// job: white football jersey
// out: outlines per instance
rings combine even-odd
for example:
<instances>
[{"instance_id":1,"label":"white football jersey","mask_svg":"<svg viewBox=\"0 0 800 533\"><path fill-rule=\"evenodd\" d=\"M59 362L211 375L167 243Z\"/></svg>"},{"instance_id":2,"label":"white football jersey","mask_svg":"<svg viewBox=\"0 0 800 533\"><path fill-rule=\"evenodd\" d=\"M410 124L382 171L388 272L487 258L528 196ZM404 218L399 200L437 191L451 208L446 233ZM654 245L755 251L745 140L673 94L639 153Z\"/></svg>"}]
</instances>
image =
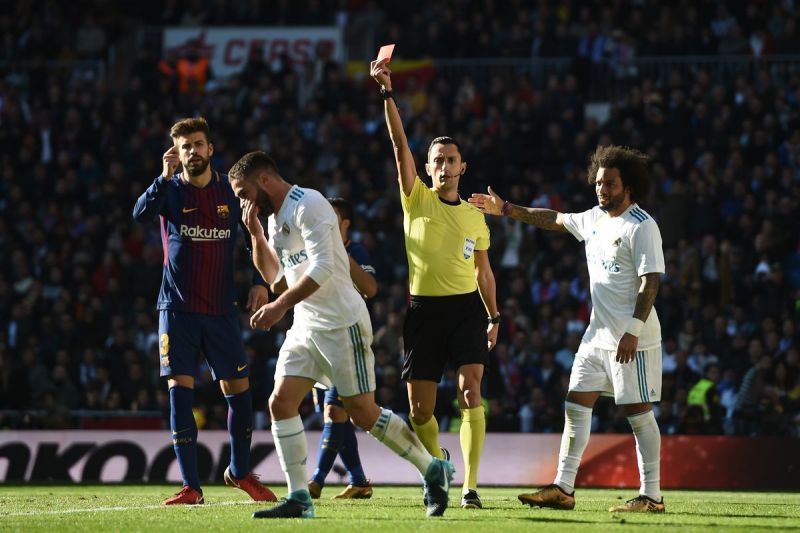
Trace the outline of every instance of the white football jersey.
<instances>
[{"instance_id":1,"label":"white football jersey","mask_svg":"<svg viewBox=\"0 0 800 533\"><path fill-rule=\"evenodd\" d=\"M307 275L320 285L319 289L294 307L294 324L313 329L347 328L368 315L366 304L355 288L350 276L350 264L341 236L335 211L326 198L316 190L295 186L290 189L279 211L270 216L267 223L268 239L276 251L281 265L276 281L285 276L288 287L292 287L303 275Z\"/></svg>"},{"instance_id":2,"label":"white football jersey","mask_svg":"<svg viewBox=\"0 0 800 533\"><path fill-rule=\"evenodd\" d=\"M665 273L665 265L659 228L651 216L634 203L621 216L611 217L597 206L582 213L563 214L564 227L579 241L584 241L590 281L591 302L593 307L589 325L582 341L598 349L615 350L633 315L640 284L640 276L649 273ZM638 350L647 350L661 344L661 328L655 308L653 307L638 340Z\"/></svg>"}]
</instances>

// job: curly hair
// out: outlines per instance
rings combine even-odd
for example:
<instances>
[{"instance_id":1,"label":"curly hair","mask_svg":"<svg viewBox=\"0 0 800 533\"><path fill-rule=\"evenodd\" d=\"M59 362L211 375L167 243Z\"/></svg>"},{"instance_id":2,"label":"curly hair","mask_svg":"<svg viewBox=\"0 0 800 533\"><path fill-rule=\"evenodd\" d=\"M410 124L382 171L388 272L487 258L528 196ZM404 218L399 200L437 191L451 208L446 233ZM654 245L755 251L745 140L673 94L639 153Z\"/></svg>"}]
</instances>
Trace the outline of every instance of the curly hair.
<instances>
[{"instance_id":1,"label":"curly hair","mask_svg":"<svg viewBox=\"0 0 800 533\"><path fill-rule=\"evenodd\" d=\"M623 186L630 188L630 198L632 202L637 202L646 196L649 190L651 177L650 164L651 160L647 155L635 149L629 147L609 145L610 146L599 146L591 157L587 173L588 183L595 184L599 168L614 168L619 171Z\"/></svg>"}]
</instances>

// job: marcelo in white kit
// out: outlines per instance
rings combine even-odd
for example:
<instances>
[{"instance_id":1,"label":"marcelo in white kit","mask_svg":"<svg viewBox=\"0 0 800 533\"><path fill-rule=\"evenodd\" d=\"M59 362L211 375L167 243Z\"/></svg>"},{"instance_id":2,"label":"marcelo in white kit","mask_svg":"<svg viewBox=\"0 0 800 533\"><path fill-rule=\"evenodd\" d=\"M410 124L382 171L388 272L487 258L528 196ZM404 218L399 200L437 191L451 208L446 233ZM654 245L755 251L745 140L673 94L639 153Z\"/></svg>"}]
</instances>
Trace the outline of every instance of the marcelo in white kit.
<instances>
[{"instance_id":1,"label":"marcelo in white kit","mask_svg":"<svg viewBox=\"0 0 800 533\"><path fill-rule=\"evenodd\" d=\"M234 192L242 203L244 223L251 235L254 263L264 279L271 284L285 276L288 287L277 299L264 305L250 319L254 329L268 329L280 320L290 308L294 307L294 321L280 350L275 376L275 385L269 404L276 450L288 484L288 497L277 506L254 513L255 518L314 517L314 509L307 485L307 442L298 409L302 400L317 382L336 388L352 421L416 467L423 477L428 516L440 516L447 508L449 484L454 473L451 462L432 457L404 421L389 410L378 407L374 399L375 381L371 323L365 302L354 286L350 276L350 264L341 236L336 215L328 200L317 191L290 184L281 177L273 160L263 151L247 153L230 169L229 178ZM258 216L268 216L266 236Z\"/></svg>"},{"instance_id":2,"label":"marcelo in white kit","mask_svg":"<svg viewBox=\"0 0 800 533\"><path fill-rule=\"evenodd\" d=\"M613 396L616 404L622 406L634 431L641 485L639 496L609 510L613 512L661 512L665 510L660 488L660 432L650 404L661 400L661 333L659 320L653 306L665 268L660 231L652 217L636 203L647 194L650 177L647 156L635 150L616 146L599 147L592 156L588 171L588 181L594 185L599 205L581 213L565 214L549 209L521 207L504 201L489 188L489 194L473 194L470 202L485 213L506 216L550 230L570 232L578 241L584 242L590 280L592 315L573 364L565 406L565 425L562 437L557 475L554 483L534 493L519 495L520 501L531 506L570 509L575 507L574 485L581 458L589 439L593 406L600 395Z\"/></svg>"}]
</instances>

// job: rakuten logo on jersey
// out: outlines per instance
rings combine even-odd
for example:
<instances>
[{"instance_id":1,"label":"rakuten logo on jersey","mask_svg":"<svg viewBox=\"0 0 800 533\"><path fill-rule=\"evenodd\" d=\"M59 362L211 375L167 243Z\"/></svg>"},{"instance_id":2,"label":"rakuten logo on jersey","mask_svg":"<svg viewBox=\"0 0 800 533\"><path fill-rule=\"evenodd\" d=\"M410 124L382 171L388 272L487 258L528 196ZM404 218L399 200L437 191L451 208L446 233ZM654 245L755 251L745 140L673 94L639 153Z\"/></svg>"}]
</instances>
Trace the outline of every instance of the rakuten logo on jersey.
<instances>
[{"instance_id":1,"label":"rakuten logo on jersey","mask_svg":"<svg viewBox=\"0 0 800 533\"><path fill-rule=\"evenodd\" d=\"M231 234L231 229L207 228L203 228L199 226L190 227L183 224L180 227L180 236L184 237L188 237L195 241L210 241L226 239L230 238Z\"/></svg>"}]
</instances>

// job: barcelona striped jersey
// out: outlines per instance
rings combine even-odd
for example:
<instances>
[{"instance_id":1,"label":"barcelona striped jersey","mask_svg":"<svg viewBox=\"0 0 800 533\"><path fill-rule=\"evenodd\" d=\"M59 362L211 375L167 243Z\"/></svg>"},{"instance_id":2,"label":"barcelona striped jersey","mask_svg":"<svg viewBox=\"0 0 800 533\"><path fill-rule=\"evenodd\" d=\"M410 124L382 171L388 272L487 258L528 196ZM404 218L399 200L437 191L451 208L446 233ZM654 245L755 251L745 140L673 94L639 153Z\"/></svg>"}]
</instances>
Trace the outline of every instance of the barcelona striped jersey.
<instances>
[{"instance_id":1,"label":"barcelona striped jersey","mask_svg":"<svg viewBox=\"0 0 800 533\"><path fill-rule=\"evenodd\" d=\"M202 188L194 186L180 174L176 174L168 181L159 176L137 200L133 213L134 220L140 221L159 220L164 256L163 276L156 309L216 315L228 314L236 309L236 292L233 273L234 251L239 225L248 234L241 221L241 208L225 173L214 172L208 184ZM264 284L256 273L255 281ZM249 239L245 239L249 249Z\"/></svg>"}]
</instances>

